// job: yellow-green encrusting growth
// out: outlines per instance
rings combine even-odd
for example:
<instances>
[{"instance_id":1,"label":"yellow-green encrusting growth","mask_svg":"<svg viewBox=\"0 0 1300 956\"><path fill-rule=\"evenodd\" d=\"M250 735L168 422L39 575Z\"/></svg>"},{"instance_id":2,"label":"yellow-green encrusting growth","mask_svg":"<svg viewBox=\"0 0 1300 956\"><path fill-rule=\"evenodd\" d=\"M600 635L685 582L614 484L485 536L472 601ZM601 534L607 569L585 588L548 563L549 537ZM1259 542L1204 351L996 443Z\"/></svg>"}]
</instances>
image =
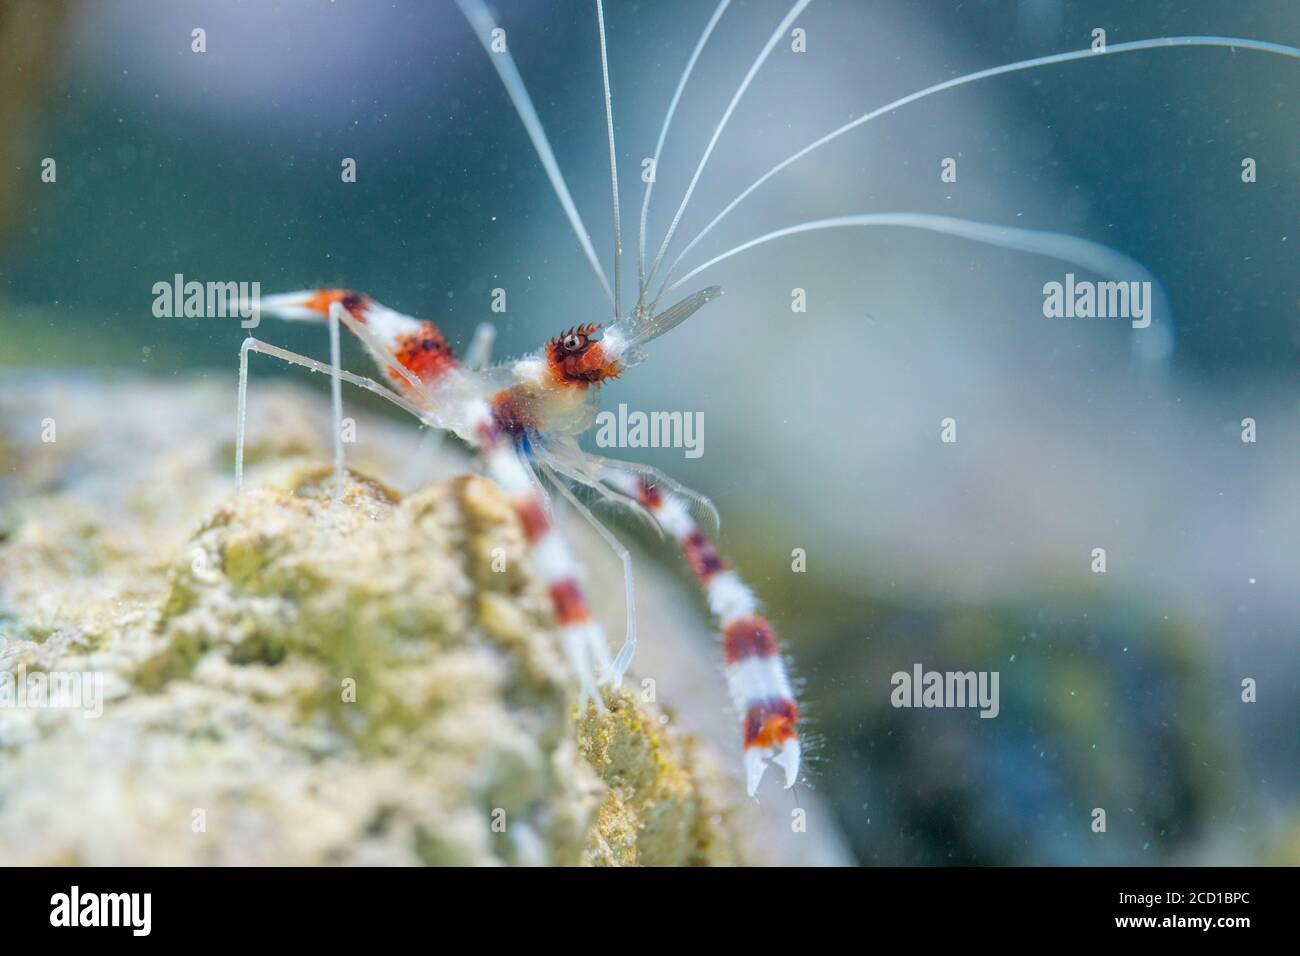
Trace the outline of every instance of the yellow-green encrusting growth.
<instances>
[{"instance_id":1,"label":"yellow-green encrusting growth","mask_svg":"<svg viewBox=\"0 0 1300 956\"><path fill-rule=\"evenodd\" d=\"M243 496L221 495L188 537L175 527L184 482L143 495L108 514L33 493L7 513L0 563L7 631L0 649L0 668L90 671L104 675L104 714L93 720L73 711L0 710L0 864L707 864L741 862L727 802L735 793L715 779L712 759L638 694L636 684L608 696L605 713L577 714L570 676L552 631L545 594L522 560L524 544L513 509L491 482L468 476L430 485L404 498L376 481L353 474L337 497L331 473L301 456L266 450Z\"/></svg>"}]
</instances>

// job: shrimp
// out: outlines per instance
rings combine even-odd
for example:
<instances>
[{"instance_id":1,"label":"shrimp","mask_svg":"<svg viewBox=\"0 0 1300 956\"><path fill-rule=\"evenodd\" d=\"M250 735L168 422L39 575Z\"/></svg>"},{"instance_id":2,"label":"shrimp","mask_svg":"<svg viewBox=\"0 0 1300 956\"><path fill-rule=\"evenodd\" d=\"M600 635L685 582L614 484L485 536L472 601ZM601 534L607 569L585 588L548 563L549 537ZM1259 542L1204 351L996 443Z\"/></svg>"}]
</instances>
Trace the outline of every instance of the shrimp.
<instances>
[{"instance_id":1,"label":"shrimp","mask_svg":"<svg viewBox=\"0 0 1300 956\"><path fill-rule=\"evenodd\" d=\"M812 0L796 0L753 61L710 138L665 236L647 266L646 226L654 180L646 182L639 223L636 302L623 309L621 211L603 0L595 0L612 196L613 282L604 272L521 76L483 0L456 0L505 88L612 311L608 323L583 316L530 354L495 366L488 363L494 331L481 325L463 363L435 324L387 308L364 293L343 289L311 289L263 298L262 312L282 320L327 323L331 361L323 363L250 337L241 346L236 479L242 481L249 354L255 352L330 375L335 419L334 469L342 478L341 382L378 394L431 427L453 433L468 445L513 503L536 571L547 586L553 617L577 683L580 706L604 707L600 688L619 686L636 653L635 591L629 552L576 495L576 487L647 519L675 541L702 590L720 633L728 688L741 723L746 791L753 798L769 765L780 766L787 789L801 779L801 714L774 629L736 567L719 553L713 541L719 522L711 502L653 468L595 455L581 448L578 439L592 427L599 392L644 360L649 343L669 333L722 293L718 286L705 287L660 310L661 299L718 263L764 243L810 231L871 226L919 229L1059 259L1107 275L1148 275L1138 262L1107 246L1060 234L909 212L852 214L782 227L714 256L674 281L677 268L718 223L772 177L848 132L924 98L981 79L1087 58L1180 46L1224 47L1300 58L1300 49L1261 41L1219 37L1167 37L1040 57L945 80L859 116L792 154L739 193L667 266L657 291L651 292L698 182L733 113L771 52ZM581 581L583 572L551 514L550 491L564 497L622 560L627 617L624 643L612 656L602 627L589 611ZM714 9L671 97L652 160L657 166L677 107L700 56L731 2L721 0ZM340 368L340 325L360 339L379 369L382 382Z\"/></svg>"}]
</instances>

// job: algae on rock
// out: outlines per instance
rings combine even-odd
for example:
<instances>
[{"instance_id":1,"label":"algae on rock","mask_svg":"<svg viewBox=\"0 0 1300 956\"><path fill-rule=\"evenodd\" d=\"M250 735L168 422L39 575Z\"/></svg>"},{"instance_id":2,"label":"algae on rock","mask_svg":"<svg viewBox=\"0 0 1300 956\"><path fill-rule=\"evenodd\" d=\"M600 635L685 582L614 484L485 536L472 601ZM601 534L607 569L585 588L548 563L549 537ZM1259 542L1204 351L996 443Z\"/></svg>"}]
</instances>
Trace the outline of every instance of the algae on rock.
<instances>
[{"instance_id":1,"label":"algae on rock","mask_svg":"<svg viewBox=\"0 0 1300 956\"><path fill-rule=\"evenodd\" d=\"M0 863L119 864L598 864L846 863L834 818L811 789L774 793L762 805L744 798L736 717L727 709L712 625L681 574L636 556L641 641L626 690L606 696L607 711L578 714L567 663L559 651L542 588L530 573L512 508L449 442L434 450L410 426L347 407L358 428L347 458L354 470L338 498L328 469L329 402L302 389L259 381L250 398L245 492L233 489L234 396L232 384L47 375L0 378L0 675L88 671L102 678L103 715L0 706ZM593 612L621 637L622 569L594 533L572 520L564 526L588 572Z\"/></svg>"},{"instance_id":2,"label":"algae on rock","mask_svg":"<svg viewBox=\"0 0 1300 956\"><path fill-rule=\"evenodd\" d=\"M255 447L250 485L241 496L201 487L198 476L225 465L226 452L173 449L169 469L124 473L102 507L64 494L65 455L92 454L93 438L36 450L14 434L12 406L7 413L5 535L0 545L1 672L102 672L106 702L98 719L74 711L0 708L0 862L8 864L702 864L742 860L727 796L706 754L654 706L624 691L607 695L607 710L578 715L567 663L559 653L541 586L529 571L515 514L494 484L472 476L436 483L406 497L354 472L341 490L310 452L320 441L282 416L275 447ZM205 501L207 513L188 537L173 522L185 495Z\"/></svg>"}]
</instances>

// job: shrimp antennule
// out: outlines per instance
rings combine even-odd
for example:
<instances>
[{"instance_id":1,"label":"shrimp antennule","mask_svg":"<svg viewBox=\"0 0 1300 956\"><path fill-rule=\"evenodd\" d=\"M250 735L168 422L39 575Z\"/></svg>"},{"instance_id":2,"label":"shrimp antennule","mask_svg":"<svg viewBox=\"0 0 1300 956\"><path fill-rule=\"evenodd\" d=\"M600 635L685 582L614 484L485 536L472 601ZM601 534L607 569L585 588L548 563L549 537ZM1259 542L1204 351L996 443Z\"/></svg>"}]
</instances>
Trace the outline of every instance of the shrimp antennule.
<instances>
[{"instance_id":1,"label":"shrimp antennule","mask_svg":"<svg viewBox=\"0 0 1300 956\"><path fill-rule=\"evenodd\" d=\"M551 184L575 233L585 256L612 307L615 303L614 294L600 265L586 228L572 198L540 120L512 56L505 48L493 50L493 34L497 29L496 22L482 0L457 0L459 7L475 32L501 80L531 140Z\"/></svg>"}]
</instances>

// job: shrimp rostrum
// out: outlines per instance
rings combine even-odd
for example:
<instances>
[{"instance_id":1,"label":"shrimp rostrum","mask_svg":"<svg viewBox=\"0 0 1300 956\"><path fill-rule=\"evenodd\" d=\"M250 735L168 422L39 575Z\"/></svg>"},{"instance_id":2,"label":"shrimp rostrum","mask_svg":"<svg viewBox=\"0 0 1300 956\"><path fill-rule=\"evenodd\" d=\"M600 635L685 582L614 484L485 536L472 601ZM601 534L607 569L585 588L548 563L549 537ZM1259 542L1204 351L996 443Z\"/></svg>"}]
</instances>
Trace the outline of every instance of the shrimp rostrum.
<instances>
[{"instance_id":1,"label":"shrimp rostrum","mask_svg":"<svg viewBox=\"0 0 1300 956\"><path fill-rule=\"evenodd\" d=\"M717 514L710 502L652 467L600 457L581 448L577 439L593 425L599 391L645 359L645 349L721 294L717 286L695 291L660 310L660 299L717 263L766 242L822 229L877 226L926 230L1071 262L1105 275L1141 275L1142 267L1120 252L1076 237L912 212L858 213L786 226L718 254L673 282L675 268L716 225L770 177L851 130L927 96L984 78L1088 57L1181 46L1227 47L1297 57L1300 50L1259 41L1217 37L1161 38L1040 57L949 79L861 115L786 158L737 195L667 266L657 291L650 292L703 170L734 111L759 69L811 0L797 0L774 30L728 104L652 262L647 267L646 222L654 182L647 182L641 209L637 262L637 296L630 310L622 309L620 204L603 2L595 0L611 175L614 247L612 287L601 266L518 70L482 0L456 0L500 78L611 308L607 323L578 315L537 350L511 362L488 365L493 330L481 325L462 362L434 323L397 312L359 291L314 289L262 298L262 315L328 325L331 361L324 363L249 337L241 348L236 477L241 481L249 353L256 352L332 376L335 471L342 478L341 382L377 393L431 427L454 433L476 453L487 473L512 500L534 568L548 590L551 610L576 681L580 707L604 707L600 688L619 686L636 649L636 611L630 554L584 503L578 492L636 513L673 538L702 590L721 636L727 684L742 726L746 788L752 797L770 764L779 766L786 788L800 779L800 712L773 628L738 570L716 550ZM587 607L580 566L553 520L549 497L558 492L601 536L623 563L626 614L625 639L613 656L603 629ZM671 99L653 156L657 166L677 104L701 53L731 1L722 0L712 11ZM378 381L340 368L340 326L358 337L380 370Z\"/></svg>"}]
</instances>

